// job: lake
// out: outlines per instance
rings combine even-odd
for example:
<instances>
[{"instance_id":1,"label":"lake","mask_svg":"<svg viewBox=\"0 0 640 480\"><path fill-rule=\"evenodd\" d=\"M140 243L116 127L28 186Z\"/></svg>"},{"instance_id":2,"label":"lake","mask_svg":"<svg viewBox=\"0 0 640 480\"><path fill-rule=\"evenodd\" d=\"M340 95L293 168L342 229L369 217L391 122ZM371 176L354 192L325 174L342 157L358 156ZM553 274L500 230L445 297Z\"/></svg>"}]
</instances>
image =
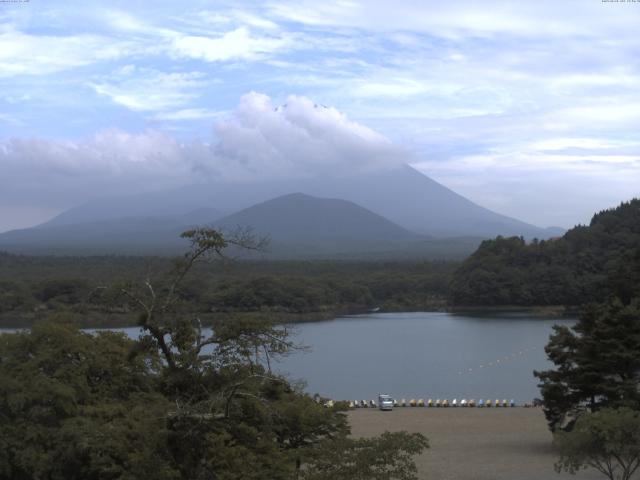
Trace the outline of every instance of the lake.
<instances>
[{"instance_id":1,"label":"lake","mask_svg":"<svg viewBox=\"0 0 640 480\"><path fill-rule=\"evenodd\" d=\"M396 313L370 314L339 318L335 320L294 326L297 340L311 347L311 353L293 355L279 364L277 369L293 378L305 378L308 384L308 391L337 399L375 399L378 393L388 393L397 398L434 398L515 399L517 403L529 402L540 395L532 373L534 369L546 369L550 367L544 349L555 323L571 325L576 321L538 318L525 314L499 314L476 316L430 312L426 313Z\"/></svg>"},{"instance_id":2,"label":"lake","mask_svg":"<svg viewBox=\"0 0 640 480\"><path fill-rule=\"evenodd\" d=\"M540 396L532 370L550 368L544 350L554 324L573 324L574 320L540 318L526 313L467 315L432 312L412 313L379 313L342 317L329 321L290 325L296 342L310 347L308 352L296 352L275 364L273 368L293 379L306 379L307 391L336 399L375 399L378 393L387 393L397 398L434 398L515 399L517 403L531 402L533 398ZM133 338L137 337L139 328L121 329Z\"/></svg>"}]
</instances>

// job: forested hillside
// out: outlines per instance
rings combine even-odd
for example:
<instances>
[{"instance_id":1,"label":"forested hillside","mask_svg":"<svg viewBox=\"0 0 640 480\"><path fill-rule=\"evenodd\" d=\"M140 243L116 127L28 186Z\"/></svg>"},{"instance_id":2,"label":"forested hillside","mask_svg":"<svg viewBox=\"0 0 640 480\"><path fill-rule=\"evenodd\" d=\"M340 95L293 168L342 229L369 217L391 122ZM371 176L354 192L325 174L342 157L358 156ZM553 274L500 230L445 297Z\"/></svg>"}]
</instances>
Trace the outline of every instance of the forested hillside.
<instances>
[{"instance_id":1,"label":"forested hillside","mask_svg":"<svg viewBox=\"0 0 640 480\"><path fill-rule=\"evenodd\" d=\"M351 262L219 261L199 265L194 268L196 275L182 284L180 289L181 309L198 315L206 322L221 316L250 314L283 322L332 318L339 314L364 312L377 307L384 311L404 311L444 308L451 274L458 264L443 262ZM135 325L136 317L120 300L111 298L110 289L146 278L155 279L172 266L173 259L159 257L130 257L120 256L66 257L26 256L0 253L0 327L31 326L55 312L64 312L84 327Z\"/></svg>"},{"instance_id":2,"label":"forested hillside","mask_svg":"<svg viewBox=\"0 0 640 480\"><path fill-rule=\"evenodd\" d=\"M579 305L602 300L613 293L625 301L640 293L640 199L634 199L615 208L596 213L588 226L578 226L570 230L562 238L527 243L522 237L502 238L483 242L477 251L466 260L455 272L450 289L450 302L455 305L497 306L502 305Z\"/></svg>"}]
</instances>

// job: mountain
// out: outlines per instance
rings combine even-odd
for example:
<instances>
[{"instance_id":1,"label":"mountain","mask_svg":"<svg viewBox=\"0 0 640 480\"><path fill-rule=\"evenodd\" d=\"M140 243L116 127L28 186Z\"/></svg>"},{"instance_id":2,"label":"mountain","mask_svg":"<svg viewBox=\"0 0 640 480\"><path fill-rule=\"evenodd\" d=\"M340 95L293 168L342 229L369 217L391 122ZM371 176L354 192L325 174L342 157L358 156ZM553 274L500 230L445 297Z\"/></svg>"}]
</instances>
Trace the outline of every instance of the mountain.
<instances>
[{"instance_id":1,"label":"mountain","mask_svg":"<svg viewBox=\"0 0 640 480\"><path fill-rule=\"evenodd\" d=\"M269 253L279 257L355 254L365 252L381 252L402 249L415 242L422 241L423 237L399 226L383 217L346 200L318 198L299 193L295 193L278 197L242 210L217 221L216 225L225 230L232 230L236 227L251 226L258 236L267 236L270 240Z\"/></svg>"},{"instance_id":2,"label":"mountain","mask_svg":"<svg viewBox=\"0 0 640 480\"><path fill-rule=\"evenodd\" d=\"M321 243L347 240L357 242L380 243L404 243L421 239L422 237L399 226L383 217L346 200L318 198L300 193L293 193L263 202L218 220L215 224L228 227L251 225L258 234L267 234L274 240L281 242L306 242Z\"/></svg>"},{"instance_id":3,"label":"mountain","mask_svg":"<svg viewBox=\"0 0 640 480\"><path fill-rule=\"evenodd\" d=\"M357 258L361 259L402 258L459 259L471 253L482 239L472 237L445 239L429 237L412 232L352 202L338 199L319 198L299 193L295 193L274 198L239 211L213 222L193 221L211 218L211 210L195 211L183 216L165 217L132 217L71 224L52 224L0 234L0 249L25 253L89 254L102 253L151 254L175 254L184 250L188 244L179 237L180 233L196 224L208 224L231 233L238 227L251 227L258 237L269 237L270 243L266 252L250 253L232 250L233 255L278 259L313 258Z\"/></svg>"},{"instance_id":4,"label":"mountain","mask_svg":"<svg viewBox=\"0 0 640 480\"><path fill-rule=\"evenodd\" d=\"M207 206L229 214L276 197L296 192L323 198L335 198L353 202L409 230L422 234L439 237L465 236L491 238L498 235L546 238L556 236L562 232L537 227L483 208L407 165L387 170L380 170L344 176L337 173L332 176L276 180L225 182L217 181L184 187L170 191L141 194L133 196L95 200L64 212L45 225L64 225L131 216L156 217L166 215L176 215Z\"/></svg>"},{"instance_id":5,"label":"mountain","mask_svg":"<svg viewBox=\"0 0 640 480\"><path fill-rule=\"evenodd\" d=\"M203 208L180 215L157 217L128 217L102 220L71 224L44 224L35 228L15 230L0 234L0 249L16 252L29 253L58 253L68 254L121 253L141 254L158 253L174 253L185 248L188 244L179 237L180 233L192 226L212 224L222 215L215 209Z\"/></svg>"},{"instance_id":6,"label":"mountain","mask_svg":"<svg viewBox=\"0 0 640 480\"><path fill-rule=\"evenodd\" d=\"M44 254L87 254L120 253L142 254L149 253L167 253L185 247L186 243L178 237L181 231L180 224L167 218L137 217L113 219L78 224L42 226L37 228L14 230L0 234L0 249L13 252Z\"/></svg>"},{"instance_id":7,"label":"mountain","mask_svg":"<svg viewBox=\"0 0 640 480\"><path fill-rule=\"evenodd\" d=\"M592 302L601 302L611 295L615 295L627 303L634 297L640 297L640 199L635 199L620 206L595 214L588 226L578 226L566 232L564 236L547 241L525 243L521 238L500 238L483 242L476 252L468 258L455 273L450 287L450 301L457 305L485 305L490 306L513 305L564 305L577 306Z\"/></svg>"},{"instance_id":8,"label":"mountain","mask_svg":"<svg viewBox=\"0 0 640 480\"><path fill-rule=\"evenodd\" d=\"M478 246L482 239L477 237L435 238L414 233L352 202L338 199L319 198L299 193L295 193L278 197L255 205L223 218L216 222L217 227L228 231L238 227L252 226L256 235L268 237L270 241L266 257L271 258L291 258L400 259L428 258L433 259L460 259L466 257Z\"/></svg>"}]
</instances>

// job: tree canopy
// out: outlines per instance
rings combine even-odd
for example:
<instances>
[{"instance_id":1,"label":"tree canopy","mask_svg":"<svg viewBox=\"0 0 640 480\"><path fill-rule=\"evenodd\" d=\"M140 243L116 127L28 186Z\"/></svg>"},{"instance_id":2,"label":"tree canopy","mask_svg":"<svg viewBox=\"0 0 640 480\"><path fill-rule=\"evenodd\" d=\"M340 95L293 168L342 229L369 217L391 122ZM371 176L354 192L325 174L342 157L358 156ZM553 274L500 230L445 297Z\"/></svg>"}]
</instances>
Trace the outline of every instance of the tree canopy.
<instances>
[{"instance_id":1,"label":"tree canopy","mask_svg":"<svg viewBox=\"0 0 640 480\"><path fill-rule=\"evenodd\" d=\"M136 341L114 332L85 333L65 323L63 314L55 321L38 324L31 331L0 335L0 480L61 479L265 479L416 479L416 469L412 458L429 446L422 434L388 433L375 439L351 439L343 403L326 407L271 370L271 359L294 348L284 327L251 319L226 319L215 324L210 331L203 329L198 318L180 309L180 287L195 265L210 255L219 255L227 244L252 240L227 238L212 230L198 229L184 233L192 242L192 249L176 262L169 275L156 282L147 277L138 283L123 283L114 288L139 315L141 337Z\"/></svg>"},{"instance_id":2,"label":"tree canopy","mask_svg":"<svg viewBox=\"0 0 640 480\"><path fill-rule=\"evenodd\" d=\"M589 306L573 327L556 326L545 349L549 358L555 364L555 369L533 373L540 379L540 386L544 401L545 414L552 430L556 430L586 411L595 411L604 407L628 407L640 409L640 299L635 299L626 304L619 299L613 298L603 304Z\"/></svg>"},{"instance_id":3,"label":"tree canopy","mask_svg":"<svg viewBox=\"0 0 640 480\"><path fill-rule=\"evenodd\" d=\"M571 432L558 432L555 437L555 444L560 452L560 459L555 466L558 472L563 470L573 473L588 467L595 469L611 480L629 480L640 466L640 411L623 408L618 409L604 409L598 412L581 416Z\"/></svg>"},{"instance_id":4,"label":"tree canopy","mask_svg":"<svg viewBox=\"0 0 640 480\"><path fill-rule=\"evenodd\" d=\"M234 315L279 319L283 322L329 319L344 314L364 313L377 306L383 311L408 311L441 308L445 306L450 277L457 264L441 262L363 261L271 261L218 259L214 262L195 265L192 271L181 283L179 291L181 309L201 319L204 325L208 325L217 318ZM73 317L73 321L87 328L136 325L136 314L116 291L100 287L126 282L137 283L140 278L148 278L153 282L161 282L165 272L173 268L172 259L160 257L97 256L93 257L41 257L4 254L0 252L0 326L11 327L30 326L55 312L66 311Z\"/></svg>"},{"instance_id":5,"label":"tree canopy","mask_svg":"<svg viewBox=\"0 0 640 480\"><path fill-rule=\"evenodd\" d=\"M633 296L640 296L640 199L634 199L613 209L603 211L594 215L589 226L578 226L568 231L563 237L544 241L535 240L529 243L520 237L502 238L484 241L480 246L455 272L450 286L449 301L455 305L483 305L487 306L506 305L562 305L579 306L587 303L603 301L613 293L627 303Z\"/></svg>"}]
</instances>

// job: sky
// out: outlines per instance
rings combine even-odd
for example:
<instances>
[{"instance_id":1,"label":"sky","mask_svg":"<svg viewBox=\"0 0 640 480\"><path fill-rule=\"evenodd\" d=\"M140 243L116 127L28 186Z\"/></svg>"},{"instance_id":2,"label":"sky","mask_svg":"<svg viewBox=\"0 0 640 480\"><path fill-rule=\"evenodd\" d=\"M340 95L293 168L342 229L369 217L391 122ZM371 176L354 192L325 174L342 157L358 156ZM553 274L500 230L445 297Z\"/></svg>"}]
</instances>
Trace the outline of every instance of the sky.
<instances>
[{"instance_id":1,"label":"sky","mask_svg":"<svg viewBox=\"0 0 640 480\"><path fill-rule=\"evenodd\" d=\"M542 226L571 226L589 221L593 213L640 194L640 2L595 0L439 1L226 1L0 1L0 231L35 225L91 198L171 188L218 177L229 179L315 175L319 172L351 172L405 162L484 207Z\"/></svg>"}]
</instances>

